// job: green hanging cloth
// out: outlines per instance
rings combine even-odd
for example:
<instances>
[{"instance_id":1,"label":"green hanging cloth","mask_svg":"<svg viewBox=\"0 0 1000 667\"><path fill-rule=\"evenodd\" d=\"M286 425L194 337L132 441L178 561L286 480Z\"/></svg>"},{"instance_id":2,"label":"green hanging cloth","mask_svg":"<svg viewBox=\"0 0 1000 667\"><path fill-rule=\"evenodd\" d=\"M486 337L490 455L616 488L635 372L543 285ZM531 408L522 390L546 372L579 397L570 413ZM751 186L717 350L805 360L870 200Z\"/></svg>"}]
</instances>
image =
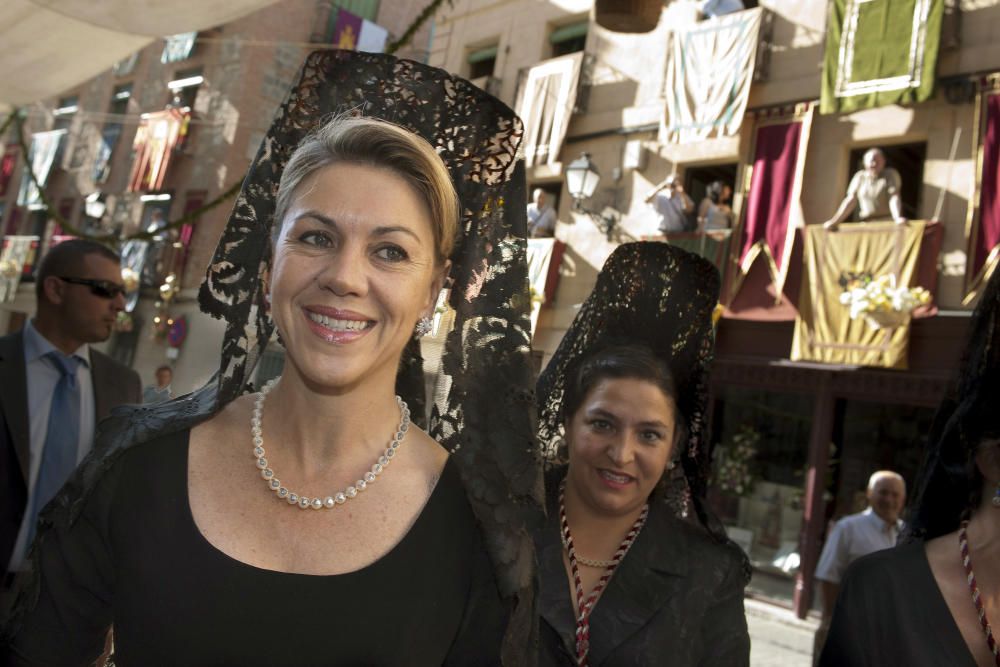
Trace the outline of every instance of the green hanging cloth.
<instances>
[{"instance_id":1,"label":"green hanging cloth","mask_svg":"<svg viewBox=\"0 0 1000 667\"><path fill-rule=\"evenodd\" d=\"M824 113L850 112L855 110L892 104L923 102L933 95L937 57L939 49L944 0L833 0L828 25L820 111Z\"/></svg>"}]
</instances>

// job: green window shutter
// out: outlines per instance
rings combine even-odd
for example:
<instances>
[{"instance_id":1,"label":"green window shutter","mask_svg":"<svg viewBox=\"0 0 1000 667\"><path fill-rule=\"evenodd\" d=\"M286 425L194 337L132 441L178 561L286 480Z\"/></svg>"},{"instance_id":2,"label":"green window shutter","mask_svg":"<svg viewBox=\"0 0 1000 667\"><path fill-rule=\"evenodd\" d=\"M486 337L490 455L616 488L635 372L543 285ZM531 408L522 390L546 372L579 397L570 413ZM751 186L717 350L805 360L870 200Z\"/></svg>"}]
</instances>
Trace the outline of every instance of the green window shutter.
<instances>
[{"instance_id":1,"label":"green window shutter","mask_svg":"<svg viewBox=\"0 0 1000 667\"><path fill-rule=\"evenodd\" d=\"M576 23L566 25L553 30L549 37L550 43L555 44L586 36L588 31L589 21L584 20Z\"/></svg>"},{"instance_id":2,"label":"green window shutter","mask_svg":"<svg viewBox=\"0 0 1000 667\"><path fill-rule=\"evenodd\" d=\"M495 59L498 52L498 46L495 45L475 50L469 53L467 60L468 64L473 64L493 59Z\"/></svg>"}]
</instances>

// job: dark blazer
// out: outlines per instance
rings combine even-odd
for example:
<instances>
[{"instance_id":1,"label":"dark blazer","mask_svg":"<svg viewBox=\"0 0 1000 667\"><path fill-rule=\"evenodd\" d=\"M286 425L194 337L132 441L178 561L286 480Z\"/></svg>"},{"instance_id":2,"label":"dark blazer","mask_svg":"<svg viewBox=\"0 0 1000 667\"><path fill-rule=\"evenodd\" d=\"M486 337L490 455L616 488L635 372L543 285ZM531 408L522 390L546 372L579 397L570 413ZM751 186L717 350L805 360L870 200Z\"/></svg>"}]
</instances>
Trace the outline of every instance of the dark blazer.
<instances>
[{"instance_id":1,"label":"dark blazer","mask_svg":"<svg viewBox=\"0 0 1000 667\"><path fill-rule=\"evenodd\" d=\"M26 375L23 346L23 334L20 332L0 338L0 561L4 566L4 573L11 556L26 506L29 464L30 438ZM124 404L141 402L141 382L137 373L92 348L90 354L95 407L95 423L107 416L114 407Z\"/></svg>"},{"instance_id":2,"label":"dark blazer","mask_svg":"<svg viewBox=\"0 0 1000 667\"><path fill-rule=\"evenodd\" d=\"M742 562L735 549L716 542L704 529L676 518L670 509L661 502L652 504L645 525L608 584L591 614L589 663L593 666L651 665L740 667L748 665L750 644L744 612ZM559 533L557 497L549 493L548 522L536 535L540 583L539 597L541 652L539 665L575 665L575 620L572 594L562 557L563 550Z\"/></svg>"}]
</instances>

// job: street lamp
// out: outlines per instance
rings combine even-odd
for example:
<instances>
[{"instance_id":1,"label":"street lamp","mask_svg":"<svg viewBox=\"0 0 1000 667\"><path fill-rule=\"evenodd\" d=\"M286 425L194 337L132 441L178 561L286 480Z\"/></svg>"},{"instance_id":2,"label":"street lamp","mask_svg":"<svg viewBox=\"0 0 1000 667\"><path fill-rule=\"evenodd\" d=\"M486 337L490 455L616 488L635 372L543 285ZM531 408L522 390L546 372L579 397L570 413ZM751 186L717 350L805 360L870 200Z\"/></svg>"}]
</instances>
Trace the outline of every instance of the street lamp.
<instances>
[{"instance_id":1,"label":"street lamp","mask_svg":"<svg viewBox=\"0 0 1000 667\"><path fill-rule=\"evenodd\" d=\"M610 242L617 223L616 217L611 215L602 215L588 208L583 204L583 200L592 197L600 180L600 174L595 164L591 161L589 153L583 152L580 157L569 164L566 169L566 184L570 195L573 199L575 211L586 214L607 237Z\"/></svg>"}]
</instances>

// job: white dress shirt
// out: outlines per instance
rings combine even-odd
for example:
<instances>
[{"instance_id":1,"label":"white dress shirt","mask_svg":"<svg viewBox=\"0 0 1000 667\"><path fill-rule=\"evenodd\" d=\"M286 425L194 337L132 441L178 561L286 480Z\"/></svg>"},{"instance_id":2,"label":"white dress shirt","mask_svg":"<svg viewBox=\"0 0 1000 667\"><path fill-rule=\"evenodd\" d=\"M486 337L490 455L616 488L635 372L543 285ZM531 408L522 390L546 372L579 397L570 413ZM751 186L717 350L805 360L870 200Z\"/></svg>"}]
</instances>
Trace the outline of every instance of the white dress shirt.
<instances>
[{"instance_id":1,"label":"white dress shirt","mask_svg":"<svg viewBox=\"0 0 1000 667\"><path fill-rule=\"evenodd\" d=\"M53 395L62 373L49 358L44 357L47 353L56 349L29 321L24 327L23 340L27 390L30 442L29 470L27 508L32 507L41 460L47 434L48 423ZM90 364L90 353L88 345L82 345L73 355L82 360L77 369L77 381L80 391L80 424L77 455L78 464L92 448L96 420L94 392ZM20 570L28 547L27 543L30 519L27 511L21 524L9 565L11 571Z\"/></svg>"},{"instance_id":2,"label":"white dress shirt","mask_svg":"<svg viewBox=\"0 0 1000 667\"><path fill-rule=\"evenodd\" d=\"M897 538L903 527L903 522L898 519L895 525L889 525L869 507L863 512L847 516L839 520L832 529L823 550L815 572L815 578L835 584L839 584L845 570L856 559L875 551L896 547Z\"/></svg>"}]
</instances>

